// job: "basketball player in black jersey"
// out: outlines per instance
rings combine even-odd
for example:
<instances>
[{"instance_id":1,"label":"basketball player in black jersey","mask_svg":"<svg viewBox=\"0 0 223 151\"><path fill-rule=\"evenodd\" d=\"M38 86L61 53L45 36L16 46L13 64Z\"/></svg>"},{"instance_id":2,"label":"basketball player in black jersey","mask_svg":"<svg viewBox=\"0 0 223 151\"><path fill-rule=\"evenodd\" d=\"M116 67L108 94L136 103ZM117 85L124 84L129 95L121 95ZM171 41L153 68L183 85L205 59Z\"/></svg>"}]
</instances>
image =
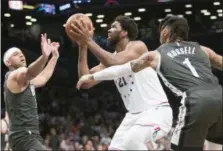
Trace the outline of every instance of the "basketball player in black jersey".
<instances>
[{"instance_id":1,"label":"basketball player in black jersey","mask_svg":"<svg viewBox=\"0 0 223 151\"><path fill-rule=\"evenodd\" d=\"M200 151L202 150L205 139L218 144L223 144L222 135L222 88L219 84L217 78L213 75L211 67L212 66L222 71L222 56L218 55L212 50L209 48L202 46L195 42L191 42L187 41L188 37L189 27L186 19L175 16L167 17L160 23L160 41L162 45L155 51L148 52L142 55L141 57L126 64L117 66L110 67L100 72L102 76L106 75L110 77L113 75L117 78L120 76L128 75L132 72L138 72L150 66L157 71L167 95L171 95L176 97L175 101L170 101L173 112L177 113L176 119L176 123L171 140L171 148L175 151ZM79 81L78 85L87 83L94 81L94 75L87 75L83 81ZM113 74L114 71L117 74Z\"/></svg>"},{"instance_id":2,"label":"basketball player in black jersey","mask_svg":"<svg viewBox=\"0 0 223 151\"><path fill-rule=\"evenodd\" d=\"M26 60L21 50L15 47L8 49L5 53L3 58L5 65L10 69L6 74L4 86L4 90L6 109L8 113L9 121L9 145L12 150L23 150L27 151L42 150L46 150L42 143L42 139L39 132L39 121L37 110L37 105L35 93L35 88L43 86L49 80L52 75L59 56L58 50L59 46L59 43L51 43L49 39L47 43L47 37L45 33L41 38L41 42L42 54L37 60L27 67L26 66ZM49 56L52 52L52 56L48 63L44 69L43 68L48 60Z\"/></svg>"},{"instance_id":3,"label":"basketball player in black jersey","mask_svg":"<svg viewBox=\"0 0 223 151\"><path fill-rule=\"evenodd\" d=\"M223 144L222 135L222 88L219 84L217 78L212 74L211 66L212 66L222 71L222 56L218 55L211 49L200 45L197 43L187 41L189 29L189 27L186 19L175 16L167 17L161 22L160 29L160 41L162 45L155 51L146 53L138 59L131 62L131 67L134 72L137 72L149 66L153 67L158 73L166 88L170 89L175 95L181 98L177 123L171 139L171 146L173 150L186 150L184 151L193 150L202 150L205 139L218 144Z\"/></svg>"}]
</instances>

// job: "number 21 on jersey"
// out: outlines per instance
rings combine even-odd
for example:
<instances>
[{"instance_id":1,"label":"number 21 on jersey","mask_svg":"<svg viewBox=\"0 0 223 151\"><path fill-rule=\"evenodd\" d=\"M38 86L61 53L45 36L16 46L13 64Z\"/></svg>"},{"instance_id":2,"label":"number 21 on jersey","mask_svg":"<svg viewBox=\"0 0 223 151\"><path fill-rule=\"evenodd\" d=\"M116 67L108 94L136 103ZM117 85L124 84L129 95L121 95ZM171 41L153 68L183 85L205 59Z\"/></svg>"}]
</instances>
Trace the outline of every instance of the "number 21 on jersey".
<instances>
[{"instance_id":1,"label":"number 21 on jersey","mask_svg":"<svg viewBox=\"0 0 223 151\"><path fill-rule=\"evenodd\" d=\"M191 63L189 59L190 58L185 58L185 61L184 59L183 64L187 66L190 70L192 72L193 76L198 77L199 77L199 75L194 67Z\"/></svg>"},{"instance_id":2,"label":"number 21 on jersey","mask_svg":"<svg viewBox=\"0 0 223 151\"><path fill-rule=\"evenodd\" d=\"M123 86L127 85L127 83L124 77L122 77L118 79L118 83L119 87L123 87Z\"/></svg>"}]
</instances>

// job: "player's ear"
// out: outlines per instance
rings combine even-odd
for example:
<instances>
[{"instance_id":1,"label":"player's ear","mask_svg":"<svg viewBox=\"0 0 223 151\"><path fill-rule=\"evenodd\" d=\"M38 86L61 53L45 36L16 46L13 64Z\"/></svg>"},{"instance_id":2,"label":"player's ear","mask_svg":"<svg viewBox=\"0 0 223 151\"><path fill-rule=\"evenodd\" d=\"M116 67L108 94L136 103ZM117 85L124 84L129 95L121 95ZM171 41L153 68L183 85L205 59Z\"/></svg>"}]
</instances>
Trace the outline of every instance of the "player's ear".
<instances>
[{"instance_id":1,"label":"player's ear","mask_svg":"<svg viewBox=\"0 0 223 151\"><path fill-rule=\"evenodd\" d=\"M168 28L164 28L162 32L164 41L168 41L167 40L170 35L170 30L169 32Z\"/></svg>"},{"instance_id":2,"label":"player's ear","mask_svg":"<svg viewBox=\"0 0 223 151\"><path fill-rule=\"evenodd\" d=\"M7 60L6 62L7 66L11 66L12 65L10 60Z\"/></svg>"},{"instance_id":3,"label":"player's ear","mask_svg":"<svg viewBox=\"0 0 223 151\"><path fill-rule=\"evenodd\" d=\"M122 37L127 37L128 33L127 31L122 31L121 34Z\"/></svg>"}]
</instances>

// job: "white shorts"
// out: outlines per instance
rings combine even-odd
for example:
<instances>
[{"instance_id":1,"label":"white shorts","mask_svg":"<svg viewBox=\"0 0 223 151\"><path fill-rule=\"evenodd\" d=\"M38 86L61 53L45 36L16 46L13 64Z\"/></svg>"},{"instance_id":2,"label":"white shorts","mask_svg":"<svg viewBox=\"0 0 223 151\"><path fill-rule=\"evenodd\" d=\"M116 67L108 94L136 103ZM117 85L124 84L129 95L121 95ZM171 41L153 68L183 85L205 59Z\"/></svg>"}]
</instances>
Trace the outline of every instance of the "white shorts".
<instances>
[{"instance_id":1,"label":"white shorts","mask_svg":"<svg viewBox=\"0 0 223 151\"><path fill-rule=\"evenodd\" d=\"M141 138L141 142L144 146L146 142L147 141L151 141L147 139L149 139L160 130L164 131L166 134L170 131L172 124L172 111L170 107L171 106L158 106L160 107L155 107L145 111L138 114L135 114L127 113L122 122L116 131L114 135L111 143L109 147L109 150L125 150L130 148L125 145L127 145L128 144L124 143L126 139L132 139L132 142L136 140L140 140ZM142 148L131 148L129 149L145 149L141 147ZM131 135L127 135L130 134L134 134L135 136ZM150 129L150 132L148 132L148 129ZM152 128L152 133L151 131Z\"/></svg>"},{"instance_id":2,"label":"white shorts","mask_svg":"<svg viewBox=\"0 0 223 151\"><path fill-rule=\"evenodd\" d=\"M211 150L216 150L214 151L220 150L218 151L222 150L222 145L221 144L217 144L210 142L206 140L204 145L204 149L202 150L206 151Z\"/></svg>"}]
</instances>

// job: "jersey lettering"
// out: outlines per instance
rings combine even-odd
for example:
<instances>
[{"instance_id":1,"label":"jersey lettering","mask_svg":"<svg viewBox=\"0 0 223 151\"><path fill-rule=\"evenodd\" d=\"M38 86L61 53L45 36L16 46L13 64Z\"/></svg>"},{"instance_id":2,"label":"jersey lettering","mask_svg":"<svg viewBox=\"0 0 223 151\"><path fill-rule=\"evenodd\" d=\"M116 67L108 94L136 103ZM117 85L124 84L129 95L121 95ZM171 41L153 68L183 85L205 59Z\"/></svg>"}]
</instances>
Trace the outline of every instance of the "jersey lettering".
<instances>
[{"instance_id":1,"label":"jersey lettering","mask_svg":"<svg viewBox=\"0 0 223 151\"><path fill-rule=\"evenodd\" d=\"M172 50L166 54L170 57L173 58L175 58L177 56L181 55L186 54L194 55L195 53L195 47L185 47L181 48Z\"/></svg>"}]
</instances>

